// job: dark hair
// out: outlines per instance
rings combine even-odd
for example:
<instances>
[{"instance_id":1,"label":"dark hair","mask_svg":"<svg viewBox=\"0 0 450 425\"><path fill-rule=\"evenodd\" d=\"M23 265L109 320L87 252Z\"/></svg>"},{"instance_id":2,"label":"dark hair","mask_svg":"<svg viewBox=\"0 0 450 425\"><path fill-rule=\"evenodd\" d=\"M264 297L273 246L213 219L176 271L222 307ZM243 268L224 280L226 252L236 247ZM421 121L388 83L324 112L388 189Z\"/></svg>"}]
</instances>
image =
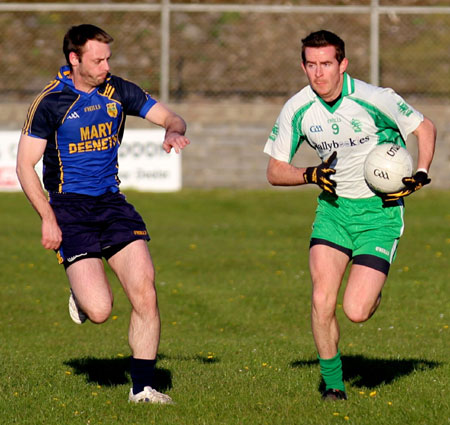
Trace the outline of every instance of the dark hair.
<instances>
[{"instance_id":1,"label":"dark hair","mask_svg":"<svg viewBox=\"0 0 450 425\"><path fill-rule=\"evenodd\" d=\"M63 51L68 65L71 67L69 55L72 52L76 53L80 58L84 46L88 40L96 40L108 44L114 40L110 35L100 28L96 26L88 24L83 24L78 26L72 26L67 32L64 37L63 46Z\"/></svg>"},{"instance_id":2,"label":"dark hair","mask_svg":"<svg viewBox=\"0 0 450 425\"><path fill-rule=\"evenodd\" d=\"M319 30L321 31L314 32L310 34L302 40L302 60L305 65L306 61L305 52L306 47L312 47L316 48L328 46L330 45L335 47L336 51L336 58L339 64L345 57L345 43L340 37L333 33L329 31L323 30Z\"/></svg>"}]
</instances>

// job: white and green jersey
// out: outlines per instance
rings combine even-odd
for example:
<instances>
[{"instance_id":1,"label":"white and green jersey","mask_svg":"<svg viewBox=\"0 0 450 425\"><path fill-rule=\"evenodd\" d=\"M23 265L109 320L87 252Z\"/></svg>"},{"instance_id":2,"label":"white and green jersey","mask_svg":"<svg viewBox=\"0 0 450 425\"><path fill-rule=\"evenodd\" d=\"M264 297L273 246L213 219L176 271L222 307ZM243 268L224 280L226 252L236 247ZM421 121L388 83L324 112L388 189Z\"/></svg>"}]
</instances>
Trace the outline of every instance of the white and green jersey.
<instances>
[{"instance_id":1,"label":"white and green jersey","mask_svg":"<svg viewBox=\"0 0 450 425\"><path fill-rule=\"evenodd\" d=\"M336 174L332 177L337 183L336 192L338 196L349 198L367 198L374 195L365 182L363 169L365 158L375 145L387 142L392 142L404 147L407 136L416 129L423 120L423 115L408 104L391 89L377 87L352 78L345 72L342 96L332 107L326 103L308 86L289 99L283 107L263 151L278 160L290 163L301 144L305 141L315 150L323 162L333 151L337 151L337 158L332 165L336 170Z\"/></svg>"}]
</instances>

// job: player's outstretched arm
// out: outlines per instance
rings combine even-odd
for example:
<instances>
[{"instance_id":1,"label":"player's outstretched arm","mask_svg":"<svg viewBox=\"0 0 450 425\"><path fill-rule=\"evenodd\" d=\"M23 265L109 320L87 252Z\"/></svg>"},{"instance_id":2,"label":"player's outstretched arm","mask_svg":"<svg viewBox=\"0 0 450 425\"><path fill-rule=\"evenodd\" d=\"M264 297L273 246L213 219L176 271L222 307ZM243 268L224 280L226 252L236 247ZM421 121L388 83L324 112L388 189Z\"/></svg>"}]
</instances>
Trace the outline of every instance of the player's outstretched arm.
<instances>
[{"instance_id":1,"label":"player's outstretched arm","mask_svg":"<svg viewBox=\"0 0 450 425\"><path fill-rule=\"evenodd\" d=\"M149 121L166 129L165 139L163 143L163 148L168 154L173 148L177 154L190 143L189 139L185 136L186 128L186 123L181 117L160 103L156 103L148 112L145 118Z\"/></svg>"},{"instance_id":2,"label":"player's outstretched arm","mask_svg":"<svg viewBox=\"0 0 450 425\"><path fill-rule=\"evenodd\" d=\"M42 219L42 237L41 242L45 249L58 249L62 240L62 234L53 211L44 192L39 178L35 170L36 165L43 155L47 141L43 139L38 139L22 134L19 143L16 166L16 170L19 181L25 194L32 205Z\"/></svg>"}]
</instances>

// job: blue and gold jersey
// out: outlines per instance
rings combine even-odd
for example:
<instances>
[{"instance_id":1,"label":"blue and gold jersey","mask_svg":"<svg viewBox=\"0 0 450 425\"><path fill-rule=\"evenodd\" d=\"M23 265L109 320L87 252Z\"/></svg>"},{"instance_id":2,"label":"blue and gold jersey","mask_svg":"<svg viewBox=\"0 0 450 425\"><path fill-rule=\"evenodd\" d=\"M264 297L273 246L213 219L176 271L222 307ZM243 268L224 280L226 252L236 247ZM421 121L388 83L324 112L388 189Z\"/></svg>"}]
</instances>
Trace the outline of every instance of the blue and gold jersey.
<instances>
[{"instance_id":1,"label":"blue and gold jersey","mask_svg":"<svg viewBox=\"0 0 450 425\"><path fill-rule=\"evenodd\" d=\"M90 93L79 91L74 87L68 66L63 66L56 78L48 84L31 105L22 132L26 135L37 138L46 139L47 143L43 158L43 179L46 190L51 193L76 193L97 196L107 192L118 192L120 181L118 177L118 151L122 138L127 114L144 118L156 101L151 96L136 85L113 75L109 75L103 84Z\"/></svg>"}]
</instances>

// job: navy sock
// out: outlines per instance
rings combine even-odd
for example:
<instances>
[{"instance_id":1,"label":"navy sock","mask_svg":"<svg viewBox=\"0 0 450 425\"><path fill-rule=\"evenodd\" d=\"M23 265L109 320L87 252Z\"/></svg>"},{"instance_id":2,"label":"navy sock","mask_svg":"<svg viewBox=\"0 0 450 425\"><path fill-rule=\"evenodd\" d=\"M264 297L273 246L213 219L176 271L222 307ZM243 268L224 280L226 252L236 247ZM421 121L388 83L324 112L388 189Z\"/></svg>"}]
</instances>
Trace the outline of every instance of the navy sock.
<instances>
[{"instance_id":1,"label":"navy sock","mask_svg":"<svg viewBox=\"0 0 450 425\"><path fill-rule=\"evenodd\" d=\"M133 357L131 359L131 368L130 372L133 385L133 393L136 394L142 391L146 385L147 386L153 387L156 359L152 360L142 359L137 359Z\"/></svg>"}]
</instances>

